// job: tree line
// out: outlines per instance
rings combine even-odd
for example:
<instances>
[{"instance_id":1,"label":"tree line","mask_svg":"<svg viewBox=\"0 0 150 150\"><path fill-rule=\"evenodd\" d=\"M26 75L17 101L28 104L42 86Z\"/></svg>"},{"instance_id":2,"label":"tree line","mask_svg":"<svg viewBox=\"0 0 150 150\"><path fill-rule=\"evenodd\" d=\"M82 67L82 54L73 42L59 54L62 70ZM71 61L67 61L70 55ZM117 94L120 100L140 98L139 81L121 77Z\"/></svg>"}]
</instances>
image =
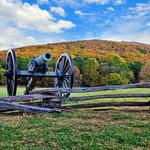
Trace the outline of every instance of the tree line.
<instances>
[{"instance_id":1,"label":"tree line","mask_svg":"<svg viewBox=\"0 0 150 150\"><path fill-rule=\"evenodd\" d=\"M139 62L129 62L127 61L122 57L118 54L114 53L109 53L102 57L96 57L98 58L90 57L78 56L74 58L75 81L75 86L89 86L87 87L106 85L118 85L132 83L143 81L150 81L150 64L149 62L145 63ZM28 58L28 59L21 57L17 57L17 61L18 69L27 69L27 66L29 62L33 57ZM43 78L38 81L38 86L45 86L49 87L50 86L54 86L53 83L53 79L51 78ZM5 63L1 61L0 62L0 85L2 85L6 84L6 80L4 76L5 68ZM55 69L56 60L53 59L53 60L49 62L49 71L54 71ZM26 83L25 82L24 78L19 78L19 79L18 83L23 85Z\"/></svg>"}]
</instances>

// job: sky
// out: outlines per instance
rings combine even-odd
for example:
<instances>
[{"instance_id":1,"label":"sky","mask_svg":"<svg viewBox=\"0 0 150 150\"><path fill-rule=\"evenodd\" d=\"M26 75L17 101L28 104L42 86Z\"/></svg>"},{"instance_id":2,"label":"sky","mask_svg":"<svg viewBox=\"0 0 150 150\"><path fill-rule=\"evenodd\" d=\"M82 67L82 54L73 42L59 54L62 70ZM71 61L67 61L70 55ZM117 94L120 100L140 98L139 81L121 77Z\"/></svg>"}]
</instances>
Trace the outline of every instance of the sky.
<instances>
[{"instance_id":1,"label":"sky","mask_svg":"<svg viewBox=\"0 0 150 150\"><path fill-rule=\"evenodd\" d=\"M150 0L140 0L0 0L0 49L14 48L22 46L31 45L43 44L68 41L72 41L92 39L110 40L117 41L132 41L145 43L150 45Z\"/></svg>"}]
</instances>

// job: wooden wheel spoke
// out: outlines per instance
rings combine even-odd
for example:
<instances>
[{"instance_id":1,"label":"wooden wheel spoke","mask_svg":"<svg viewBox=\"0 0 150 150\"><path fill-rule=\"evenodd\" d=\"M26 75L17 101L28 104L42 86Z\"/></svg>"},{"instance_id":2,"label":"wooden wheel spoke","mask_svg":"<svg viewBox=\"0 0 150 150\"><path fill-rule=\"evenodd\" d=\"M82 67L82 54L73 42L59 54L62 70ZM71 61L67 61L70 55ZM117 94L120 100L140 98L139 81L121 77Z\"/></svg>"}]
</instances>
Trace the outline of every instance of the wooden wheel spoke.
<instances>
[{"instance_id":1,"label":"wooden wheel spoke","mask_svg":"<svg viewBox=\"0 0 150 150\"><path fill-rule=\"evenodd\" d=\"M69 61L67 60L63 68L63 73L65 73L66 67L67 69L70 65L69 66Z\"/></svg>"},{"instance_id":2,"label":"wooden wheel spoke","mask_svg":"<svg viewBox=\"0 0 150 150\"><path fill-rule=\"evenodd\" d=\"M62 58L59 62L58 67L58 71L59 69L62 73L63 65L63 60Z\"/></svg>"},{"instance_id":3,"label":"wooden wheel spoke","mask_svg":"<svg viewBox=\"0 0 150 150\"><path fill-rule=\"evenodd\" d=\"M67 86L66 82L63 82L64 87L67 88Z\"/></svg>"},{"instance_id":4,"label":"wooden wheel spoke","mask_svg":"<svg viewBox=\"0 0 150 150\"><path fill-rule=\"evenodd\" d=\"M63 66L62 64L62 71L61 69L62 73L66 64L66 57L63 57L62 59L63 61L62 62Z\"/></svg>"},{"instance_id":5,"label":"wooden wheel spoke","mask_svg":"<svg viewBox=\"0 0 150 150\"><path fill-rule=\"evenodd\" d=\"M62 59L60 61L59 65L60 65L59 69L62 73L63 72L66 62L66 57L62 57Z\"/></svg>"},{"instance_id":6,"label":"wooden wheel spoke","mask_svg":"<svg viewBox=\"0 0 150 150\"><path fill-rule=\"evenodd\" d=\"M63 67L62 71L64 72L64 68L65 69L68 62L66 58L67 57L63 57L63 61L64 59L63 63Z\"/></svg>"},{"instance_id":7,"label":"wooden wheel spoke","mask_svg":"<svg viewBox=\"0 0 150 150\"><path fill-rule=\"evenodd\" d=\"M69 65L64 71L64 73L67 73L68 71L71 67Z\"/></svg>"},{"instance_id":8,"label":"wooden wheel spoke","mask_svg":"<svg viewBox=\"0 0 150 150\"><path fill-rule=\"evenodd\" d=\"M61 61L58 66L58 70L61 70Z\"/></svg>"},{"instance_id":9,"label":"wooden wheel spoke","mask_svg":"<svg viewBox=\"0 0 150 150\"><path fill-rule=\"evenodd\" d=\"M56 87L58 87L58 83L57 81Z\"/></svg>"},{"instance_id":10,"label":"wooden wheel spoke","mask_svg":"<svg viewBox=\"0 0 150 150\"><path fill-rule=\"evenodd\" d=\"M64 76L64 80L69 87L70 87L71 82L65 77Z\"/></svg>"},{"instance_id":11,"label":"wooden wheel spoke","mask_svg":"<svg viewBox=\"0 0 150 150\"><path fill-rule=\"evenodd\" d=\"M60 80L58 80L56 85L57 87L61 87L62 85L62 81Z\"/></svg>"}]
</instances>

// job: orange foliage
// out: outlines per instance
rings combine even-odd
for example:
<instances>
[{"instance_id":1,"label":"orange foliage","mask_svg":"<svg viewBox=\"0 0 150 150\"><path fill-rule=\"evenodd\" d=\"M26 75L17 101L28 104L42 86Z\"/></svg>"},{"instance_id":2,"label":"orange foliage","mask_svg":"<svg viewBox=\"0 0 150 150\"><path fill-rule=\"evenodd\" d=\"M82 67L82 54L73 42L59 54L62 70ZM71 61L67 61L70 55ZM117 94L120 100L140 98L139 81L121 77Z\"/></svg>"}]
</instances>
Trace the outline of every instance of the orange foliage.
<instances>
[{"instance_id":1,"label":"orange foliage","mask_svg":"<svg viewBox=\"0 0 150 150\"><path fill-rule=\"evenodd\" d=\"M126 60L130 62L137 62L137 61L141 62L145 62L149 60L150 60L150 45L143 44L139 43L131 42L118 42L99 40L84 40L86 41L69 42L65 42L52 44L42 45L29 46L15 49L16 53L16 55L21 57L28 58L34 56L36 57L40 55L46 51L49 51L52 55L54 59L58 59L58 58L63 52L67 52L70 53L73 58L80 55L80 56L93 57L102 57L110 53L117 53ZM7 53L7 51L1 51L0 54L0 59L1 61L5 61ZM145 54L141 52L140 49L144 49Z\"/></svg>"}]
</instances>

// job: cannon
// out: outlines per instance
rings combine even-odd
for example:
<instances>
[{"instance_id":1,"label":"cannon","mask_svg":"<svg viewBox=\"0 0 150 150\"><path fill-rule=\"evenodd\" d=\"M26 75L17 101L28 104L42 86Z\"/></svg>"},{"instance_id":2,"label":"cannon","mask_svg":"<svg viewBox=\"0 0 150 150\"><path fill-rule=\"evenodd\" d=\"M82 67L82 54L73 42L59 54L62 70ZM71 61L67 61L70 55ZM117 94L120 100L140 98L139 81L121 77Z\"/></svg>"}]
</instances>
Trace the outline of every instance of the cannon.
<instances>
[{"instance_id":1,"label":"cannon","mask_svg":"<svg viewBox=\"0 0 150 150\"><path fill-rule=\"evenodd\" d=\"M40 56L30 61L28 65L28 69L26 70L18 70L17 68L16 57L14 49L9 49L7 54L6 65L6 70L5 74L7 83L7 91L9 96L14 96L16 95L17 87L17 81L19 77L26 77L26 85L25 94L27 95L35 87L38 80L43 77L53 77L54 79L56 89L57 88L61 88L70 89L73 87L74 79L74 68L73 61L69 54L67 53L65 53L61 54L61 55L57 61L56 65L55 70L54 72L48 72L48 64L51 59L52 59L52 55L48 52L46 52ZM64 97L68 97L70 94L69 89L69 91L65 93L61 93L61 96Z\"/></svg>"}]
</instances>

